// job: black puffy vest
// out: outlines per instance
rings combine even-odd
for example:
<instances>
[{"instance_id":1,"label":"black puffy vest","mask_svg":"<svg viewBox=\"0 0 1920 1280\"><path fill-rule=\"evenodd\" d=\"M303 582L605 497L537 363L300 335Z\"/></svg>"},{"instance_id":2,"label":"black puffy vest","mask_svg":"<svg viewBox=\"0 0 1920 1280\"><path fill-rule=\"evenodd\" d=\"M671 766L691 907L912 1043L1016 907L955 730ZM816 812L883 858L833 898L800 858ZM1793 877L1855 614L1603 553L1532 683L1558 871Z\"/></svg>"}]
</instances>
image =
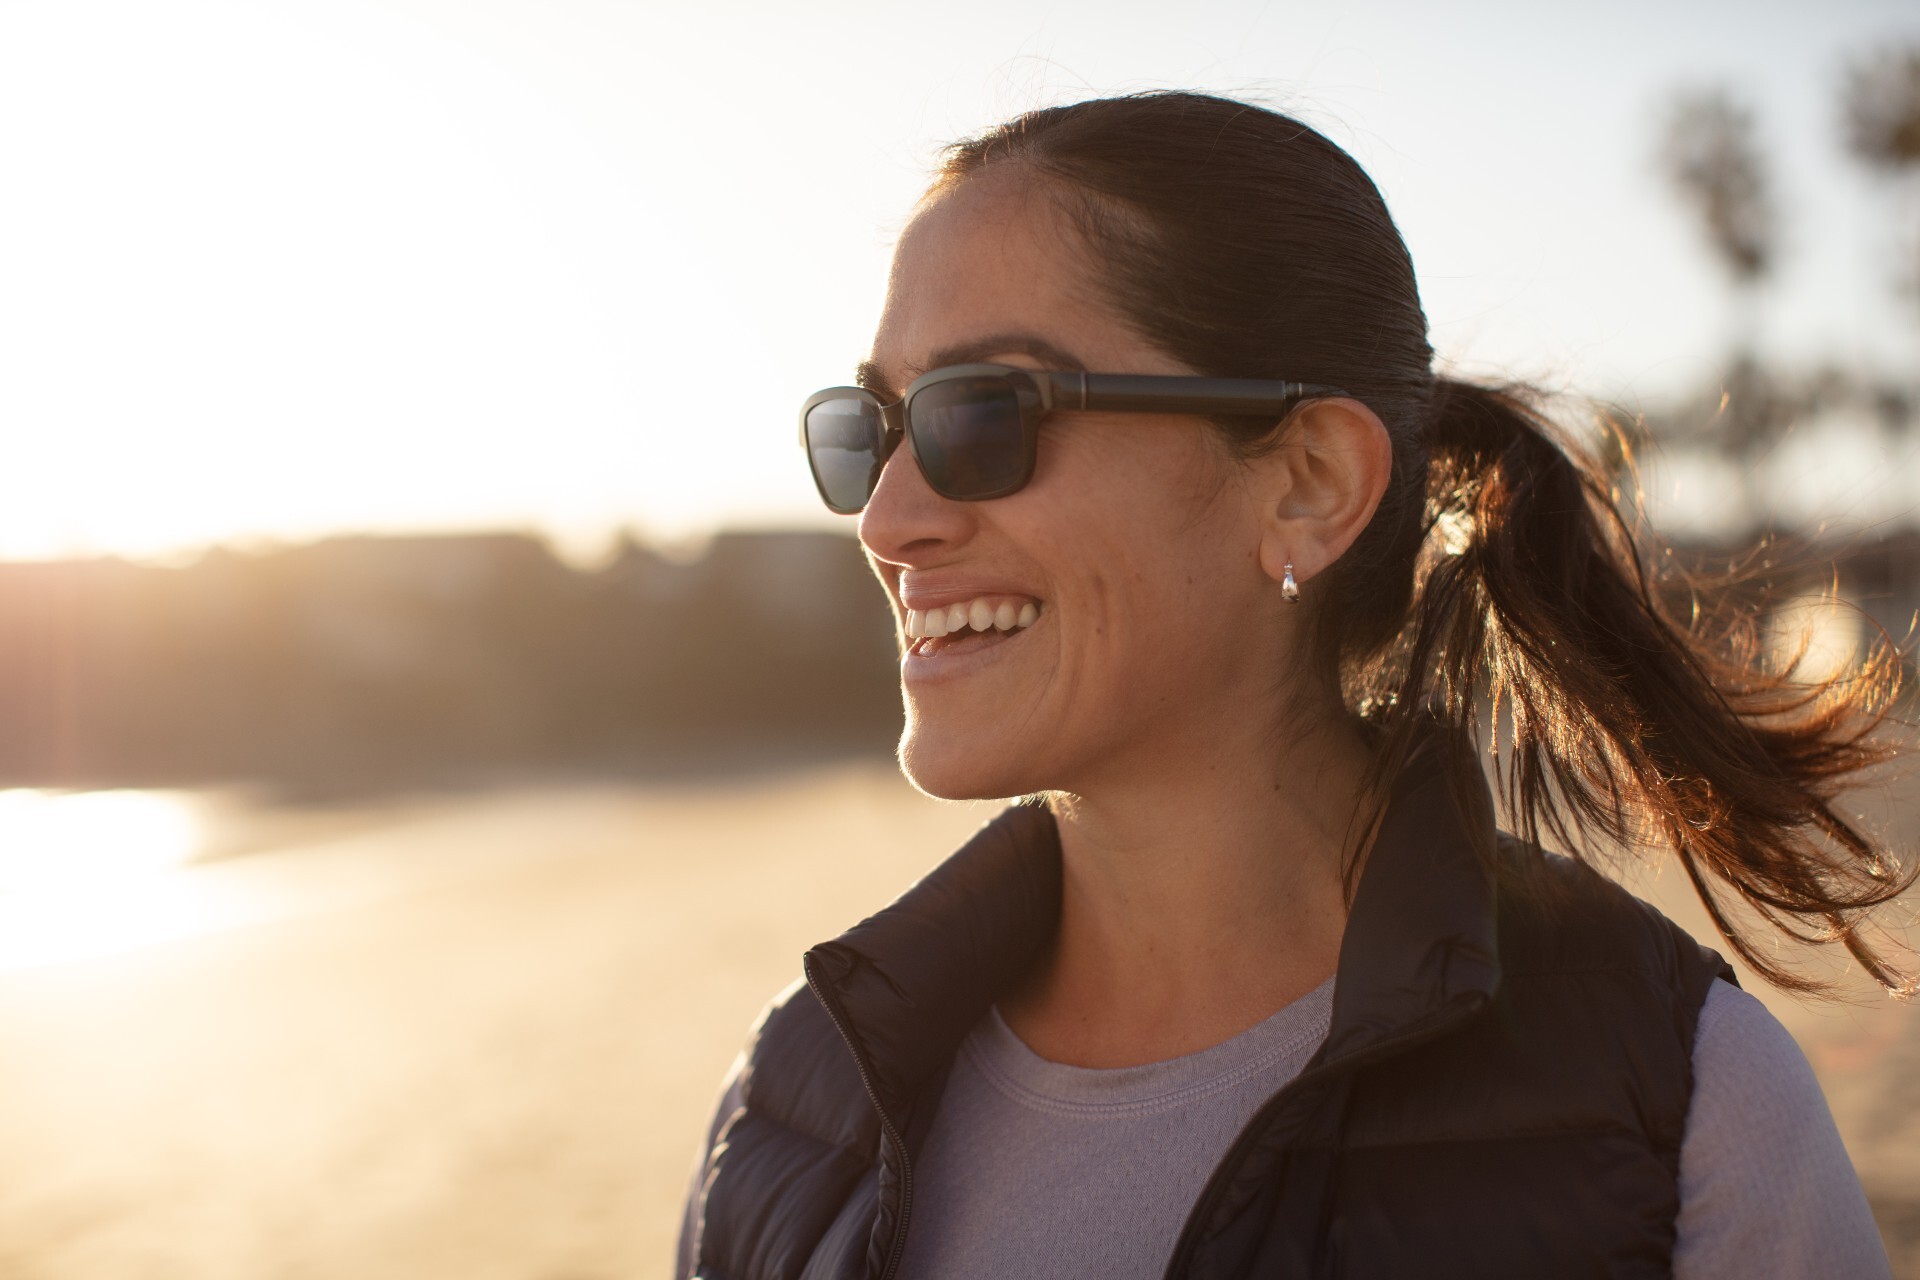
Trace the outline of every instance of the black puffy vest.
<instances>
[{"instance_id":1,"label":"black puffy vest","mask_svg":"<svg viewBox=\"0 0 1920 1280\"><path fill-rule=\"evenodd\" d=\"M1725 963L1647 905L1578 864L1496 833L1485 794L1462 802L1435 751L1411 765L1398 781L1357 890L1341 947L1330 1033L1302 1073L1267 1102L1233 1143L1192 1209L1164 1274L1218 1280L1230 1277L1650 1277L1670 1275L1695 1020L1713 977L1733 978ZM1051 938L1060 903L1057 831L1045 810L1012 808L887 909L805 955L806 979L768 1010L749 1047L740 1110L727 1122L707 1160L694 1274L712 1280L891 1279L912 1220L913 1163L960 1041Z\"/></svg>"}]
</instances>

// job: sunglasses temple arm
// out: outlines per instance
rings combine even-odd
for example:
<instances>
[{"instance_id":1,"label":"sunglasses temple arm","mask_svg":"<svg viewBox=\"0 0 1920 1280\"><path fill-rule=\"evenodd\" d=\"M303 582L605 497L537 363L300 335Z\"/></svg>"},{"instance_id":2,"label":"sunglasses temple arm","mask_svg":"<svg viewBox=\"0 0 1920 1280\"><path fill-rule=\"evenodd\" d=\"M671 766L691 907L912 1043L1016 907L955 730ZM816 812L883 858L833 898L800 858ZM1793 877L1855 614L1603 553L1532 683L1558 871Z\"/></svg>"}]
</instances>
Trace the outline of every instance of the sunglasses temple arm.
<instances>
[{"instance_id":1,"label":"sunglasses temple arm","mask_svg":"<svg viewBox=\"0 0 1920 1280\"><path fill-rule=\"evenodd\" d=\"M1175 376L1091 374L1065 372L1049 374L1052 407L1169 412L1246 413L1254 414L1278 411L1306 398L1347 395L1336 387L1277 380L1234 379Z\"/></svg>"}]
</instances>

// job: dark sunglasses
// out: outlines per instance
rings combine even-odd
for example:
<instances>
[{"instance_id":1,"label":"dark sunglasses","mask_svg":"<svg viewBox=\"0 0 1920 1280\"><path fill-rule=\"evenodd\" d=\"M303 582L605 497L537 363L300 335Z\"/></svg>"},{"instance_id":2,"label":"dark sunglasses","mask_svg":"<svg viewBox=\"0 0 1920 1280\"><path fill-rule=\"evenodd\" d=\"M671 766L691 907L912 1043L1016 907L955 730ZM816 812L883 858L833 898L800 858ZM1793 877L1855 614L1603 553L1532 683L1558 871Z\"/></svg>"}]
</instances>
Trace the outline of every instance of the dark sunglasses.
<instances>
[{"instance_id":1,"label":"dark sunglasses","mask_svg":"<svg viewBox=\"0 0 1920 1280\"><path fill-rule=\"evenodd\" d=\"M885 405L873 392L857 387L832 387L809 396L802 409L800 435L818 491L829 508L844 515L861 512L873 493L885 464L904 436L931 489L950 500L975 501L1010 495L1029 482L1034 469L1039 423L1047 413L1059 409L1195 414L1283 415L1305 399L1348 395L1337 387L1273 380L1036 371L995 364L964 364L933 370L912 381L901 400Z\"/></svg>"}]
</instances>

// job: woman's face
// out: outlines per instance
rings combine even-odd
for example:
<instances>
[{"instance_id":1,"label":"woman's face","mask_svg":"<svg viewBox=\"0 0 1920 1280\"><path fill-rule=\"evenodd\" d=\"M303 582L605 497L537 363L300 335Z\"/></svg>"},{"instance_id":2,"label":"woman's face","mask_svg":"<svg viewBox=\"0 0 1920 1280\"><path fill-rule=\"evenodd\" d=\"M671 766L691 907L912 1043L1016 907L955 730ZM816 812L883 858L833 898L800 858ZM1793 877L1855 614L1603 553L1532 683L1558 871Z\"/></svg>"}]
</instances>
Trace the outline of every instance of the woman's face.
<instances>
[{"instance_id":1,"label":"woman's face","mask_svg":"<svg viewBox=\"0 0 1920 1280\"><path fill-rule=\"evenodd\" d=\"M903 638L902 678L906 710L900 761L913 782L936 797L987 799L1055 789L1084 795L1193 761L1280 713L1282 657L1293 629L1258 555L1262 504L1250 474L1196 416L1056 412L1042 423L1034 479L1018 494L962 503L932 493L906 447L891 457L859 525L862 544L892 600ZM1194 373L1129 330L1089 284L1090 268L1048 198L1017 175L990 171L967 178L923 205L900 240L866 378L888 400L928 369L969 362L1134 373ZM1030 605L1031 625L916 640L906 634L909 609L921 613L979 601L1002 622Z\"/></svg>"}]
</instances>

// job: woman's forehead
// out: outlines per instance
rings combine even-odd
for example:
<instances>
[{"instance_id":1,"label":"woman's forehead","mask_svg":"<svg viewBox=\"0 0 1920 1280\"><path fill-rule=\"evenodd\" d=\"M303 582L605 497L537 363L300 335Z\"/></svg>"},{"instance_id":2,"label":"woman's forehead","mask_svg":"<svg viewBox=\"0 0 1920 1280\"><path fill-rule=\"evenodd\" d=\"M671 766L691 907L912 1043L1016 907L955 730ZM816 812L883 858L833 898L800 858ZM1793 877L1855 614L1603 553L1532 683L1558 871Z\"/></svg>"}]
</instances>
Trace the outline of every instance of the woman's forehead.
<instances>
[{"instance_id":1,"label":"woman's forehead","mask_svg":"<svg viewBox=\"0 0 1920 1280\"><path fill-rule=\"evenodd\" d=\"M903 233L895 253L883 314L869 359L859 366L864 386L896 392L928 369L1015 354L1025 355L1047 368L1090 368L1100 346L1099 329L1119 326L1089 301L1085 268L1052 201L1034 198L1030 183L1012 183L978 175L939 191L922 206Z\"/></svg>"},{"instance_id":2,"label":"woman's forehead","mask_svg":"<svg viewBox=\"0 0 1920 1280\"><path fill-rule=\"evenodd\" d=\"M910 303L986 305L1049 293L1066 284L1080 267L1072 258L1067 233L1048 201L1035 199L1023 189L981 178L957 185L920 209L907 225L895 249L889 280L888 308Z\"/></svg>"}]
</instances>

